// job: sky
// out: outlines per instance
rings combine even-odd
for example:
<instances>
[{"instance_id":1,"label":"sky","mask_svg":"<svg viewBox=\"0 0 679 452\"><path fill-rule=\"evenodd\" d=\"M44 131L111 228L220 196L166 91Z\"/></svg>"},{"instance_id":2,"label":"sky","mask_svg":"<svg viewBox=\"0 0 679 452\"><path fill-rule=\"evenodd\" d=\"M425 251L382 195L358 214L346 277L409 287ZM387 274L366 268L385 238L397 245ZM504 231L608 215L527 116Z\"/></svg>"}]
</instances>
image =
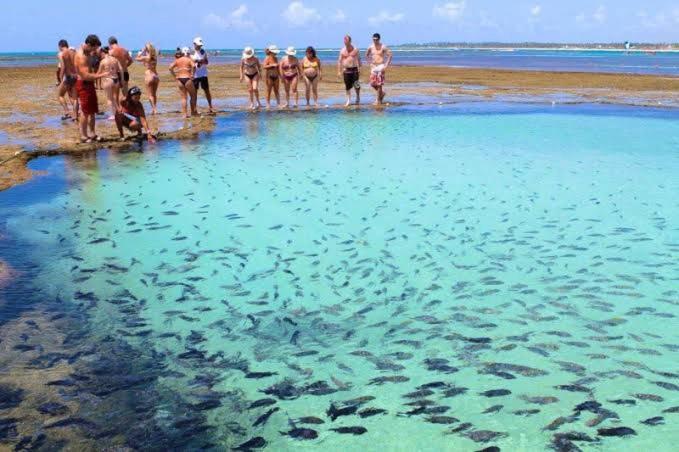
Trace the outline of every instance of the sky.
<instances>
[{"instance_id":1,"label":"sky","mask_svg":"<svg viewBox=\"0 0 679 452\"><path fill-rule=\"evenodd\" d=\"M679 42L679 0L413 0L275 0L139 0L89 1L9 0L3 3L3 26L0 30L0 52L55 50L58 39L65 38L73 45L81 44L88 33L97 33L103 41L111 35L117 36L121 44L132 49L139 49L147 40L164 49L190 44L194 36L203 36L207 48L241 48L248 45L260 48L274 42L280 47L313 45L321 48L340 46L344 34L350 33L359 46L366 46L373 32L380 31L386 44L437 42L625 42Z\"/></svg>"}]
</instances>

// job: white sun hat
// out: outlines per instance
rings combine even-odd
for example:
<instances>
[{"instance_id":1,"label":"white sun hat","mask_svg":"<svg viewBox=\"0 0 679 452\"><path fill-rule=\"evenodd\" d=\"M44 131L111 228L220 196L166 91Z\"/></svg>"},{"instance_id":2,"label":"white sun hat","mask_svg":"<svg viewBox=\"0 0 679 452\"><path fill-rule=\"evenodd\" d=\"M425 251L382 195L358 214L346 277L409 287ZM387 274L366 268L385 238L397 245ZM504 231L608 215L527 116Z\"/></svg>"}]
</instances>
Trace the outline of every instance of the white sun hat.
<instances>
[{"instance_id":1,"label":"white sun hat","mask_svg":"<svg viewBox=\"0 0 679 452\"><path fill-rule=\"evenodd\" d=\"M204 44L202 37L199 36L199 37L194 38L193 43L194 44L202 47Z\"/></svg>"},{"instance_id":2,"label":"white sun hat","mask_svg":"<svg viewBox=\"0 0 679 452\"><path fill-rule=\"evenodd\" d=\"M297 53L296 49L292 46L291 46L287 48L285 52L287 56L295 56Z\"/></svg>"},{"instance_id":3,"label":"white sun hat","mask_svg":"<svg viewBox=\"0 0 679 452\"><path fill-rule=\"evenodd\" d=\"M272 44L266 48L271 53L275 55L277 55L281 52L280 51L276 45Z\"/></svg>"},{"instance_id":4,"label":"white sun hat","mask_svg":"<svg viewBox=\"0 0 679 452\"><path fill-rule=\"evenodd\" d=\"M253 54L255 53L253 48L248 46L249 47L245 47L243 52L242 54L242 58L245 59L250 58L255 55Z\"/></svg>"}]
</instances>

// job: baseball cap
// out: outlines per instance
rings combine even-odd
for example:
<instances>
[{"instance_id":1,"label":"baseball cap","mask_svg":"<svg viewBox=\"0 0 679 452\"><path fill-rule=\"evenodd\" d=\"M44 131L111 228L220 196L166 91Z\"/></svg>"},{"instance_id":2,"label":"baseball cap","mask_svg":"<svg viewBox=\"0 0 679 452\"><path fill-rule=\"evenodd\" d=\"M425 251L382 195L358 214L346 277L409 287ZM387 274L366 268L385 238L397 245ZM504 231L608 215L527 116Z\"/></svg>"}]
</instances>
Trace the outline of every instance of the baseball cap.
<instances>
[{"instance_id":1,"label":"baseball cap","mask_svg":"<svg viewBox=\"0 0 679 452\"><path fill-rule=\"evenodd\" d=\"M193 44L197 45L202 47L204 44L202 37L197 37L193 40Z\"/></svg>"}]
</instances>

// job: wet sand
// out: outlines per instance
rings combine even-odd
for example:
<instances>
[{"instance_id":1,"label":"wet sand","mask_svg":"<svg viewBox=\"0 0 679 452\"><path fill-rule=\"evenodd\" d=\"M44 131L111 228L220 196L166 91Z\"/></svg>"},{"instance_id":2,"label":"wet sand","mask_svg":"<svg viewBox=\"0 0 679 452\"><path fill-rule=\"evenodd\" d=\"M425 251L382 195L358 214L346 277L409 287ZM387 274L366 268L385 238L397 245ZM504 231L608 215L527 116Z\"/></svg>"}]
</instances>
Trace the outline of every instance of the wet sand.
<instances>
[{"instance_id":1,"label":"wet sand","mask_svg":"<svg viewBox=\"0 0 679 452\"><path fill-rule=\"evenodd\" d=\"M388 101L401 102L419 96L431 103L494 100L506 100L518 102L602 103L679 108L679 77L592 73L548 72L432 67L394 66L387 74ZM114 122L105 119L110 115L103 92L99 91L100 110L107 114L98 117L97 132L106 140L102 143L79 145L77 126L70 121L60 122L62 110L56 99L54 66L30 68L0 68L0 72L5 88L0 95L0 191L29 179L35 174L25 167L29 160L40 155L90 152L99 148L123 149L138 145L133 142L118 142ZM165 69L160 67L159 116L150 117L151 128L159 131L163 139L195 139L200 133L212 131L214 120L209 115L184 121L179 112L179 99L175 83ZM230 65L211 66L210 82L214 104L221 116L247 108L246 87L238 81L237 67ZM343 86L336 76L334 68L328 67L319 88L322 104L340 109L343 102ZM363 71L363 108L370 108L375 96L365 80L368 73ZM143 86L143 68L136 64L131 69L131 83ZM207 111L202 92L199 96L199 111ZM300 100L303 105L304 91L301 85ZM263 100L264 89L260 88L260 94Z\"/></svg>"}]
</instances>

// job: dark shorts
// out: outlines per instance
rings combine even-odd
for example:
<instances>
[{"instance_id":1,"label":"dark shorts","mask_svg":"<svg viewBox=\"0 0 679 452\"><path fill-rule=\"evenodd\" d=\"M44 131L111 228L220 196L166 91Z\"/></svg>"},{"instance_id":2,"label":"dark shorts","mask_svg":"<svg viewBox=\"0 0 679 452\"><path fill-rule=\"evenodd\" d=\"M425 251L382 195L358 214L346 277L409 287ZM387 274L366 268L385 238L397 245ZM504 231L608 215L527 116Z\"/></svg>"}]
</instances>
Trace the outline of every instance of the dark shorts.
<instances>
[{"instance_id":1,"label":"dark shorts","mask_svg":"<svg viewBox=\"0 0 679 452\"><path fill-rule=\"evenodd\" d=\"M208 77L200 77L198 78L194 78L193 82L196 89L201 88L204 90L209 90L209 86Z\"/></svg>"},{"instance_id":2,"label":"dark shorts","mask_svg":"<svg viewBox=\"0 0 679 452\"><path fill-rule=\"evenodd\" d=\"M71 88L76 85L77 77L74 75L65 75L63 80L64 84L66 87Z\"/></svg>"},{"instance_id":3,"label":"dark shorts","mask_svg":"<svg viewBox=\"0 0 679 452\"><path fill-rule=\"evenodd\" d=\"M123 78L125 82L128 82L130 79L129 71L128 73L127 71L123 73Z\"/></svg>"},{"instance_id":4,"label":"dark shorts","mask_svg":"<svg viewBox=\"0 0 679 452\"><path fill-rule=\"evenodd\" d=\"M136 117L131 117L125 114L121 113L116 113L116 115L119 119L124 127L129 128L130 128L130 126L133 122L140 126L141 122L140 118Z\"/></svg>"},{"instance_id":5,"label":"dark shorts","mask_svg":"<svg viewBox=\"0 0 679 452\"><path fill-rule=\"evenodd\" d=\"M359 81L359 72L357 67L352 69L345 69L343 75L344 82L346 90L348 91L352 89L357 81Z\"/></svg>"}]
</instances>

